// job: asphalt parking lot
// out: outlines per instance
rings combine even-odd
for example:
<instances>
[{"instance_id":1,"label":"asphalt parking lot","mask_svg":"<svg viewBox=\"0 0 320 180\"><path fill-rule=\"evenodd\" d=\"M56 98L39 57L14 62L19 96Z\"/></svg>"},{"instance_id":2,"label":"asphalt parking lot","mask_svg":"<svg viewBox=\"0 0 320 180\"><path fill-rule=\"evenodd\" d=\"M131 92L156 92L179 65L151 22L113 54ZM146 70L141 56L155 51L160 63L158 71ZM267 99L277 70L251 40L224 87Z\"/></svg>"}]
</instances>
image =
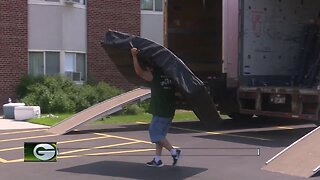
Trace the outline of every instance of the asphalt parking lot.
<instances>
[{"instance_id":1,"label":"asphalt parking lot","mask_svg":"<svg viewBox=\"0 0 320 180\"><path fill-rule=\"evenodd\" d=\"M145 162L150 161L154 153L154 146L149 142L147 129L148 125L139 123L130 125L114 125L84 126L77 130L68 134L58 136L47 133L45 129L17 130L8 130L0 131L0 179L66 179L70 180L101 179L112 179L116 178L125 179L223 179L257 180L262 179L289 180L304 179L296 177L261 170L265 162L286 147L313 129L315 125L299 121L277 120L262 120L239 122L228 120L216 129L209 129L202 126L197 122L187 122L173 123L172 127L169 132L168 137L174 145L180 147L183 151L183 155L178 167L171 167L172 160L168 152L164 151L163 160L166 165L162 168L151 168L145 166ZM23 146L24 142L56 142L59 149L59 154L56 162L24 162L23 155L24 151ZM318 173L310 179L320 179L320 174Z\"/></svg>"}]
</instances>

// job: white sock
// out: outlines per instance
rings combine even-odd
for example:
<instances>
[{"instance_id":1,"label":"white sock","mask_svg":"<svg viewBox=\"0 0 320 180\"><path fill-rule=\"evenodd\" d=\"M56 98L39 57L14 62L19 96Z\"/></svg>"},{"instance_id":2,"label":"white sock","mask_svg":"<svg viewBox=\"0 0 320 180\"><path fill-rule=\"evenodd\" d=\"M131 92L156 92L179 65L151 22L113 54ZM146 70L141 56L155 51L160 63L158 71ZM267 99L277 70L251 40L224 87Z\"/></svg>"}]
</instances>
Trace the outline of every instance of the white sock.
<instances>
[{"instance_id":1,"label":"white sock","mask_svg":"<svg viewBox=\"0 0 320 180\"><path fill-rule=\"evenodd\" d=\"M176 149L171 149L170 151L171 155L175 156L177 153L176 154Z\"/></svg>"},{"instance_id":2,"label":"white sock","mask_svg":"<svg viewBox=\"0 0 320 180\"><path fill-rule=\"evenodd\" d=\"M158 162L162 159L161 158L160 156L156 156L154 157L156 162Z\"/></svg>"}]
</instances>

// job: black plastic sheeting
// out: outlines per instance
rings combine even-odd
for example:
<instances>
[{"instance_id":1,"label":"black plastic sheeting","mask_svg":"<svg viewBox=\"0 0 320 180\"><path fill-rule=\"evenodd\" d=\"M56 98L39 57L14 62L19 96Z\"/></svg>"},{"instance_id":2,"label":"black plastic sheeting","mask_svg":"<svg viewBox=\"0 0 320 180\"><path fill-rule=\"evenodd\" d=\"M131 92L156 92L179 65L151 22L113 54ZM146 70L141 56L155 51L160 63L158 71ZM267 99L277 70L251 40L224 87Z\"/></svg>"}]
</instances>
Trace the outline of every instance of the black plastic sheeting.
<instances>
[{"instance_id":1,"label":"black plastic sheeting","mask_svg":"<svg viewBox=\"0 0 320 180\"><path fill-rule=\"evenodd\" d=\"M200 120L206 124L215 125L220 123L221 119L213 101L202 81L196 76L190 70L178 57L165 47L147 39L132 35L115 31L107 31L105 39L102 43L102 46L123 75L130 81L138 85L149 86L135 74L132 62L132 58L130 49L134 47L140 50L138 54L138 60L143 68L147 65L160 68L164 73L174 81L175 85L186 99L191 105L194 112Z\"/></svg>"}]
</instances>

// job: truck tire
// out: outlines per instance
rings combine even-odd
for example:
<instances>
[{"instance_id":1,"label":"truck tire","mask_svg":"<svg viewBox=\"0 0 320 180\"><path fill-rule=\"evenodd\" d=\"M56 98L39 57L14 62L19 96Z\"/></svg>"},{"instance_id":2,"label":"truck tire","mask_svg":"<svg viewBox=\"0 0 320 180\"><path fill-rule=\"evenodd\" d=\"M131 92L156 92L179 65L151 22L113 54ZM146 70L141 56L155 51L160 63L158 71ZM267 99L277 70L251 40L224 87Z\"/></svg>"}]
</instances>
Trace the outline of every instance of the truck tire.
<instances>
[{"instance_id":1,"label":"truck tire","mask_svg":"<svg viewBox=\"0 0 320 180\"><path fill-rule=\"evenodd\" d=\"M251 120L253 116L252 114L245 114L235 113L231 113L233 114L229 115L232 119L234 121L244 121Z\"/></svg>"},{"instance_id":2,"label":"truck tire","mask_svg":"<svg viewBox=\"0 0 320 180\"><path fill-rule=\"evenodd\" d=\"M320 111L318 111L318 117L316 121L314 123L318 128L320 125Z\"/></svg>"}]
</instances>

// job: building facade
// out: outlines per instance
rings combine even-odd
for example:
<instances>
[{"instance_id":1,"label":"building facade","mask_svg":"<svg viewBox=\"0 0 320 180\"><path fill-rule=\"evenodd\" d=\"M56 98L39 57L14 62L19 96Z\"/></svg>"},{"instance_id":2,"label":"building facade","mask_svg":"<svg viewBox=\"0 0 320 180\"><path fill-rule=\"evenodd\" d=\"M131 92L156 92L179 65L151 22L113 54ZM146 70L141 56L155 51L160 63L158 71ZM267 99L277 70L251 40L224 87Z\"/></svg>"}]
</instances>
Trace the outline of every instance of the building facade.
<instances>
[{"instance_id":1,"label":"building facade","mask_svg":"<svg viewBox=\"0 0 320 180\"><path fill-rule=\"evenodd\" d=\"M141 23L140 8L141 4L140 0L124 0L120 1L108 0L12 0L0 2L0 61L2 65L0 68L0 104L7 103L9 97L14 100L16 99L15 89L17 85L25 74L44 75L65 74L77 82L82 82L92 78L99 81L105 81L110 84L125 89L133 88L132 84L128 83L116 69L105 52L101 47L100 43L108 29L112 29L138 35L140 35Z\"/></svg>"},{"instance_id":2,"label":"building facade","mask_svg":"<svg viewBox=\"0 0 320 180\"><path fill-rule=\"evenodd\" d=\"M152 40L160 44L163 44L163 28L164 30L163 23L163 8L164 4L163 0L141 0L141 36Z\"/></svg>"}]
</instances>

